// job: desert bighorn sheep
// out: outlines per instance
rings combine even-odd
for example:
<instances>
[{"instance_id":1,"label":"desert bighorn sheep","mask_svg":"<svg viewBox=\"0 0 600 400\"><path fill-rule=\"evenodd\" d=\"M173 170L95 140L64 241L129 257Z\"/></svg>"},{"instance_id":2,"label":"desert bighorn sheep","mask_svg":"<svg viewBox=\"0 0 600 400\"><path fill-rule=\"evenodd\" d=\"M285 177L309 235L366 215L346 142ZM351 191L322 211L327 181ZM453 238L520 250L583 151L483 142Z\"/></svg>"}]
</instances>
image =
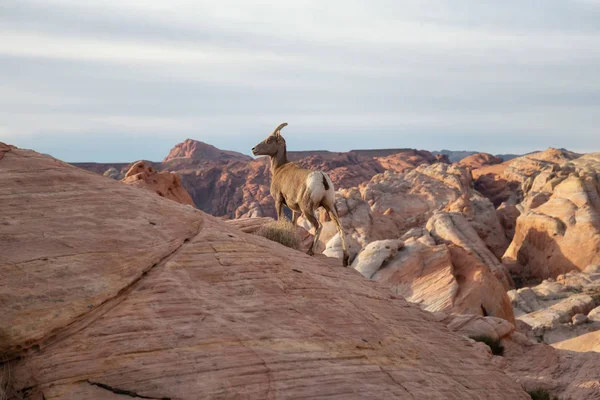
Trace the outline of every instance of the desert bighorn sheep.
<instances>
[{"instance_id":1,"label":"desert bighorn sheep","mask_svg":"<svg viewBox=\"0 0 600 400\"><path fill-rule=\"evenodd\" d=\"M284 218L283 211L283 205L287 206L293 213L292 221L295 226L298 217L302 214L315 229L314 240L308 251L309 256L314 254L314 247L318 240L322 227L315 215L315 210L322 206L329 214L331 218L335 223L342 242L343 252L343 265L348 266L349 256L344 233L338 216L338 212L335 203L335 193L333 183L325 172L301 168L298 164L289 162L287 156L286 143L280 132L283 127L287 126L287 123L282 123L263 141L252 148L252 152L255 156L266 155L270 157L271 161L272 183L271 181L270 191L275 203L278 220Z\"/></svg>"}]
</instances>

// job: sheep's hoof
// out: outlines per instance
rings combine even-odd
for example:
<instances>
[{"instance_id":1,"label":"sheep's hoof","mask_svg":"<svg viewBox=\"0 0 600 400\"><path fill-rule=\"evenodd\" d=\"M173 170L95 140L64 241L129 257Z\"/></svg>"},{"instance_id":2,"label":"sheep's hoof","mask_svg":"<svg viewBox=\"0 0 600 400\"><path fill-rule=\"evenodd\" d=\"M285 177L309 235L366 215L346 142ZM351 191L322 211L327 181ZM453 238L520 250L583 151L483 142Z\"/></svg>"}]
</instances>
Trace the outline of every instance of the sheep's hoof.
<instances>
[{"instance_id":1,"label":"sheep's hoof","mask_svg":"<svg viewBox=\"0 0 600 400\"><path fill-rule=\"evenodd\" d=\"M343 265L344 267L348 267L349 265L349 255L345 254L343 258Z\"/></svg>"}]
</instances>

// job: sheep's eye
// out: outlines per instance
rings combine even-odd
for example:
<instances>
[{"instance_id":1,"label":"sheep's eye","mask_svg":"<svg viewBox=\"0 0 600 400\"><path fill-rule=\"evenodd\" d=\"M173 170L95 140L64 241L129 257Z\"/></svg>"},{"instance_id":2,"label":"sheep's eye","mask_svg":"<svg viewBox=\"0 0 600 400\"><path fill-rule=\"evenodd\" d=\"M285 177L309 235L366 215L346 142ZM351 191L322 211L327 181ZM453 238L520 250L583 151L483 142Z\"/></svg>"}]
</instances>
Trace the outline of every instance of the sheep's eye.
<instances>
[{"instance_id":1,"label":"sheep's eye","mask_svg":"<svg viewBox=\"0 0 600 400\"><path fill-rule=\"evenodd\" d=\"M272 138L268 138L266 142L268 144L270 144L272 142Z\"/></svg>"}]
</instances>

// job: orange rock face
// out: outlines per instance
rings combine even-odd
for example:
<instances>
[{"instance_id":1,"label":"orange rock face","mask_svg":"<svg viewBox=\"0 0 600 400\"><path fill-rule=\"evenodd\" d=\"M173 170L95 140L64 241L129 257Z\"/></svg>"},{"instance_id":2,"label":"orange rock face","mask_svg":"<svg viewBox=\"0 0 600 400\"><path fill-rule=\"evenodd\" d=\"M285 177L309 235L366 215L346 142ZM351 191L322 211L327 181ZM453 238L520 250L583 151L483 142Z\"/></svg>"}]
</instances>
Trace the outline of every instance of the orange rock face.
<instances>
[{"instance_id":1,"label":"orange rock face","mask_svg":"<svg viewBox=\"0 0 600 400\"><path fill-rule=\"evenodd\" d=\"M527 180L526 197L522 206L523 214L517 219L514 239L503 257L507 263L515 265L514 269L523 276L541 279L552 277L573 270L583 270L588 264L600 264L600 153L593 153L560 165L547 168Z\"/></svg>"},{"instance_id":2,"label":"orange rock face","mask_svg":"<svg viewBox=\"0 0 600 400\"><path fill-rule=\"evenodd\" d=\"M391 288L392 292L398 294L432 312L448 312L492 316L515 322L512 306L502 282L494 274L494 268L503 278L505 272L502 265L496 260L494 264L489 258L493 256L463 218L461 223L444 226L445 232L441 232L443 221L435 221L437 215L426 225L439 240L434 239L426 229L413 229L403 237L404 241L386 240L372 242L358 254L351 266L368 278L375 280ZM449 239L441 239L438 235L442 235ZM463 232L457 227L462 226Z\"/></svg>"},{"instance_id":3,"label":"orange rock face","mask_svg":"<svg viewBox=\"0 0 600 400\"><path fill-rule=\"evenodd\" d=\"M243 154L231 151L221 150L211 145L198 141L190 139L186 139L185 141L177 145L170 151L168 155L163 161L163 163L168 163L178 159L197 160L207 161L212 160L217 160L221 161L228 160L235 160L250 161L252 158Z\"/></svg>"},{"instance_id":4,"label":"orange rock face","mask_svg":"<svg viewBox=\"0 0 600 400\"><path fill-rule=\"evenodd\" d=\"M121 181L126 184L146 189L154 192L160 196L177 202L183 204L194 206L194 202L187 191L181 184L180 178L177 174L166 171L158 172L153 168L146 165L143 161L139 161L132 166Z\"/></svg>"},{"instance_id":5,"label":"orange rock face","mask_svg":"<svg viewBox=\"0 0 600 400\"><path fill-rule=\"evenodd\" d=\"M85 172L34 152L14 149L0 159L0 307L1 335L0 348L11 372L8 393L31 399L110 399L124 396L173 399L232 398L256 399L321 397L350 399L411 398L444 399L528 399L524 391L484 357L469 340L451 333L428 313L396 297L350 268L339 268L254 235L249 235L204 213L131 186Z\"/></svg>"},{"instance_id":6,"label":"orange rock face","mask_svg":"<svg viewBox=\"0 0 600 400\"><path fill-rule=\"evenodd\" d=\"M0 320L0 354L15 354L23 347L29 347L50 336L117 295L199 230L202 218L192 209L127 185L86 172L59 161L28 150L13 149L0 160L0 301ZM172 205L165 208L165 202Z\"/></svg>"},{"instance_id":7,"label":"orange rock face","mask_svg":"<svg viewBox=\"0 0 600 400\"><path fill-rule=\"evenodd\" d=\"M363 247L371 241L387 239L397 239L413 228L422 228L435 212L443 210L462 213L476 232L496 257L501 257L509 244L492 203L478 193L472 190L472 179L467 167L439 163L431 165L423 165L402 174L389 171L375 176L368 182L357 188L339 191L336 200L341 219L347 235L351 236ZM324 228L320 238L325 244L330 240L336 240L336 233L332 222L324 221ZM306 223L300 219L301 224Z\"/></svg>"},{"instance_id":8,"label":"orange rock face","mask_svg":"<svg viewBox=\"0 0 600 400\"><path fill-rule=\"evenodd\" d=\"M486 153L477 153L460 160L459 164L470 167L472 170L478 169L484 166L500 164L504 161L502 158Z\"/></svg>"}]
</instances>

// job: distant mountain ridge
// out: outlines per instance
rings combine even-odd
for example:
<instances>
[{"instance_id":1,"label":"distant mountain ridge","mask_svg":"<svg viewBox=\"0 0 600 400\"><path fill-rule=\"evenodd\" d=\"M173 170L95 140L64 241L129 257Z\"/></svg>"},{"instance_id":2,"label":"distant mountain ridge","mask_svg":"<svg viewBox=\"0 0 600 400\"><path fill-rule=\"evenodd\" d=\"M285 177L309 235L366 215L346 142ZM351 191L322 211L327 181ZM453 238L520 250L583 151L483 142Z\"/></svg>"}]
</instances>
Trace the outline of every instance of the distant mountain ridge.
<instances>
[{"instance_id":1,"label":"distant mountain ridge","mask_svg":"<svg viewBox=\"0 0 600 400\"><path fill-rule=\"evenodd\" d=\"M213 215L234 218L245 216L273 216L274 210L269 192L270 173L268 160L264 157L256 159L242 153L220 149L214 146L197 140L187 139L172 148L162 162L143 161L158 171L168 171L177 173L181 178L181 183L189 193L198 208ZM334 152L326 150L288 151L289 160L297 162L304 167L326 171L337 189L357 187L366 182L370 181L372 177L385 171L400 173L424 164L450 163L476 153L471 151L456 151L444 150L436 152L406 148L391 148L389 149L358 149L347 152ZM115 168L109 175L114 178L124 175L134 163L72 163L76 166L103 175L108 169ZM485 158L479 157L477 162L487 162Z\"/></svg>"},{"instance_id":2,"label":"distant mountain ridge","mask_svg":"<svg viewBox=\"0 0 600 400\"><path fill-rule=\"evenodd\" d=\"M432 151L431 153L435 155L440 154L448 156L451 162L459 162L465 158L482 152L476 151L469 151L465 150L459 151L455 151L443 149L439 151ZM502 158L505 162L515 158L519 157L526 154L494 154L494 156Z\"/></svg>"}]
</instances>

